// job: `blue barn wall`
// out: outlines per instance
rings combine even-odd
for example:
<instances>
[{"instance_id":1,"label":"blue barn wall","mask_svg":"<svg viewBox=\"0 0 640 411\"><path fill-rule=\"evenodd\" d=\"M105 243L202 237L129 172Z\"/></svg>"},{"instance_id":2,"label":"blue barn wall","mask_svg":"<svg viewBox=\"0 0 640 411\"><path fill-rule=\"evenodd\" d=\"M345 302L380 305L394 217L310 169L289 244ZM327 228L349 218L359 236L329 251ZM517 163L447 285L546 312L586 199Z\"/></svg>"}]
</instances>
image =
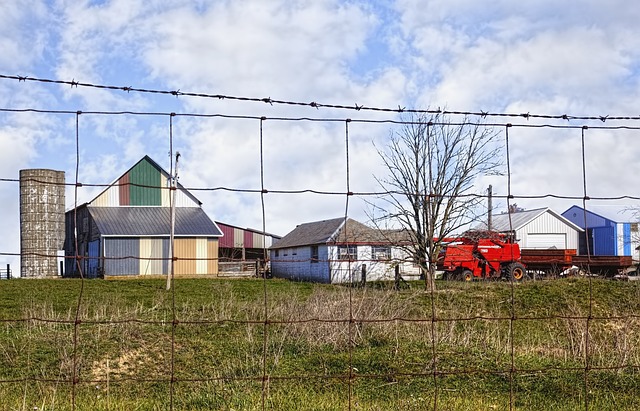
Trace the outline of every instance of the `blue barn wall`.
<instances>
[{"instance_id":1,"label":"blue barn wall","mask_svg":"<svg viewBox=\"0 0 640 411\"><path fill-rule=\"evenodd\" d=\"M616 255L616 244L615 227L608 226L604 227L593 228L593 244L594 246L592 252L593 255Z\"/></svg>"},{"instance_id":2,"label":"blue barn wall","mask_svg":"<svg viewBox=\"0 0 640 411\"><path fill-rule=\"evenodd\" d=\"M624 223L619 225L623 226L622 227L622 241L621 248L623 252L622 255L633 255L632 245L631 230L631 223Z\"/></svg>"},{"instance_id":3,"label":"blue barn wall","mask_svg":"<svg viewBox=\"0 0 640 411\"><path fill-rule=\"evenodd\" d=\"M618 223L610 219L589 211L586 212L586 227L585 226L585 217L584 208L577 206L572 206L561 215L585 230L586 229L589 240L590 251L592 255L609 255L611 256L624 255L628 256L633 255L630 223ZM579 254L586 254L585 238L581 236Z\"/></svg>"},{"instance_id":4,"label":"blue barn wall","mask_svg":"<svg viewBox=\"0 0 640 411\"><path fill-rule=\"evenodd\" d=\"M85 278L97 278L99 270L100 262L100 240L98 239L88 243L88 254L87 267L85 273Z\"/></svg>"},{"instance_id":5,"label":"blue barn wall","mask_svg":"<svg viewBox=\"0 0 640 411\"><path fill-rule=\"evenodd\" d=\"M104 255L105 259L104 266L104 275L137 275L139 270L139 238L106 238L104 244Z\"/></svg>"}]
</instances>

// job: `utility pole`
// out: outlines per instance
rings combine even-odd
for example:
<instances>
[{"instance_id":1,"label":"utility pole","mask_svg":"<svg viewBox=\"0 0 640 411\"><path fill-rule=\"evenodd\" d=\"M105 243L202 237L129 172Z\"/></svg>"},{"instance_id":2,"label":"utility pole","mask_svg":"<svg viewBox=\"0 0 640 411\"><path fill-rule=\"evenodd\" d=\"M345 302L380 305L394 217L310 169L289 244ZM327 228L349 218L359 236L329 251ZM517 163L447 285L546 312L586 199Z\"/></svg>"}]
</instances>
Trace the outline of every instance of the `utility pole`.
<instances>
[{"instance_id":1,"label":"utility pole","mask_svg":"<svg viewBox=\"0 0 640 411\"><path fill-rule=\"evenodd\" d=\"M175 250L174 244L175 228L175 212L177 184L178 168L178 160L180 156L180 152L176 152L174 175L170 176L171 181L170 190L170 231L169 252L168 252L170 259L170 271L167 277L166 290L170 290L171 286L171 281L174 276L174 272L175 260L174 256Z\"/></svg>"},{"instance_id":2,"label":"utility pole","mask_svg":"<svg viewBox=\"0 0 640 411\"><path fill-rule=\"evenodd\" d=\"M489 185L488 190L488 216L487 227L490 232L492 229L492 185Z\"/></svg>"}]
</instances>

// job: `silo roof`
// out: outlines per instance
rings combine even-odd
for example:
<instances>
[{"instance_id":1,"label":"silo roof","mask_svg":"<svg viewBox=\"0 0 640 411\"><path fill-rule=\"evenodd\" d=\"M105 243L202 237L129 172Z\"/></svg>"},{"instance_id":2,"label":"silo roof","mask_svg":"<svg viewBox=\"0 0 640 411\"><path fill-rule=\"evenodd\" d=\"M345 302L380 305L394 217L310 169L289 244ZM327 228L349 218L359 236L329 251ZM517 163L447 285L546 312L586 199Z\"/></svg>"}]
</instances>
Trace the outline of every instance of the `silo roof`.
<instances>
[{"instance_id":1,"label":"silo roof","mask_svg":"<svg viewBox=\"0 0 640 411\"><path fill-rule=\"evenodd\" d=\"M170 234L170 207L154 207L132 206L130 207L88 207L89 212L97 225L101 235L110 236L165 236ZM175 207L175 236L196 236L219 237L223 235L220 229L206 214L200 207Z\"/></svg>"}]
</instances>

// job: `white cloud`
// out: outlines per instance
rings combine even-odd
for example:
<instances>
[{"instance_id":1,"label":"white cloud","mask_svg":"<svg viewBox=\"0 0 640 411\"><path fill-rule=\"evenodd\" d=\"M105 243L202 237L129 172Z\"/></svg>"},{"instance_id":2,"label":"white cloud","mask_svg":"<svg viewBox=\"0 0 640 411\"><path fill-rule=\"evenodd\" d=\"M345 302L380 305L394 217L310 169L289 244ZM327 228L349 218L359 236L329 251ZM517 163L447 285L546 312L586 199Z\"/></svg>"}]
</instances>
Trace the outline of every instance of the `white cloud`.
<instances>
[{"instance_id":1,"label":"white cloud","mask_svg":"<svg viewBox=\"0 0 640 411\"><path fill-rule=\"evenodd\" d=\"M299 1L167 1L117 0L102 2L61 0L28 8L3 3L0 7L0 65L7 74L24 73L93 83L299 101L383 107L444 107L454 110L584 114L640 114L636 107L640 88L637 20L640 16L640 7L626 2L583 1L569 9L549 0L521 3L505 0L491 3L463 0L368 2L329 0ZM62 108L72 110L119 110L284 117L396 119L391 113L318 109L191 97L181 97L53 85L0 81L0 104L5 107ZM174 117L174 150L182 151L181 183L192 187L260 189L259 121L254 119L213 119ZM345 190L345 122L266 121L264 125L264 186L270 190L308 189L338 191ZM81 181L108 184L147 153L166 168L169 145L168 116L105 116L84 114L80 116ZM580 195L582 190L579 130L512 128L512 190L519 195L547 193ZM21 136L19 144L0 138L0 147L12 153L3 171L13 176L19 167L47 166L71 171L75 161L75 116L18 115L0 123L0 137L15 132ZM588 130L588 183L595 193L612 195L633 190L637 169L633 161L640 153L632 132ZM300 222L338 216L344 212L345 196L265 194L268 230L282 235ZM391 124L354 123L349 124L351 189L355 191L377 190L373 176L384 172L372 142L383 146ZM241 226L262 227L260 194L196 190L211 217ZM506 193L506 177L481 180L479 191L490 181L500 193ZM350 212L357 215L364 207L360 199L350 198ZM527 207L554 203L553 199L517 201ZM82 189L81 198L88 200L95 190ZM516 119L533 125L544 121ZM505 118L491 118L486 121L505 122Z\"/></svg>"},{"instance_id":2,"label":"white cloud","mask_svg":"<svg viewBox=\"0 0 640 411\"><path fill-rule=\"evenodd\" d=\"M29 3L29 8L18 2L0 2L0 51L0 66L7 70L14 70L14 74L24 75L24 73L15 73L18 70L23 70L31 64L35 64L43 55L49 39L49 33L44 23L47 13L43 2L38 0Z\"/></svg>"},{"instance_id":3,"label":"white cloud","mask_svg":"<svg viewBox=\"0 0 640 411\"><path fill-rule=\"evenodd\" d=\"M220 2L201 15L191 7L183 7L153 16L151 20L154 31L154 40L145 45L144 54L153 76L172 86L195 89L212 89L219 93L264 96L274 92L280 93L280 97L293 99L308 98L310 91L315 96L322 97L348 86L348 63L354 60L363 49L366 37L376 23L374 18L356 6L328 0L311 2L255 1Z\"/></svg>"}]
</instances>

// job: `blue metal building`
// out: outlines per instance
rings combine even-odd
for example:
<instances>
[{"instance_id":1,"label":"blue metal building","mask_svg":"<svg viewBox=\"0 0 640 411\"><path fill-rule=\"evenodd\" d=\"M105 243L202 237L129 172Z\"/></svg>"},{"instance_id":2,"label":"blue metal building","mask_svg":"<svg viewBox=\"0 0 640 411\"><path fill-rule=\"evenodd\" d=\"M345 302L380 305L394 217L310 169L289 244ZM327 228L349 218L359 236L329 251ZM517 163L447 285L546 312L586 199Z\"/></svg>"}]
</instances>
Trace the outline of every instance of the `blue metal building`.
<instances>
[{"instance_id":1,"label":"blue metal building","mask_svg":"<svg viewBox=\"0 0 640 411\"><path fill-rule=\"evenodd\" d=\"M628 256L633 256L638 245L638 222L621 222L594 212L589 210L584 210L581 206L573 205L561 215L586 231L580 235L579 247L578 254L587 254L587 245L591 255Z\"/></svg>"}]
</instances>

